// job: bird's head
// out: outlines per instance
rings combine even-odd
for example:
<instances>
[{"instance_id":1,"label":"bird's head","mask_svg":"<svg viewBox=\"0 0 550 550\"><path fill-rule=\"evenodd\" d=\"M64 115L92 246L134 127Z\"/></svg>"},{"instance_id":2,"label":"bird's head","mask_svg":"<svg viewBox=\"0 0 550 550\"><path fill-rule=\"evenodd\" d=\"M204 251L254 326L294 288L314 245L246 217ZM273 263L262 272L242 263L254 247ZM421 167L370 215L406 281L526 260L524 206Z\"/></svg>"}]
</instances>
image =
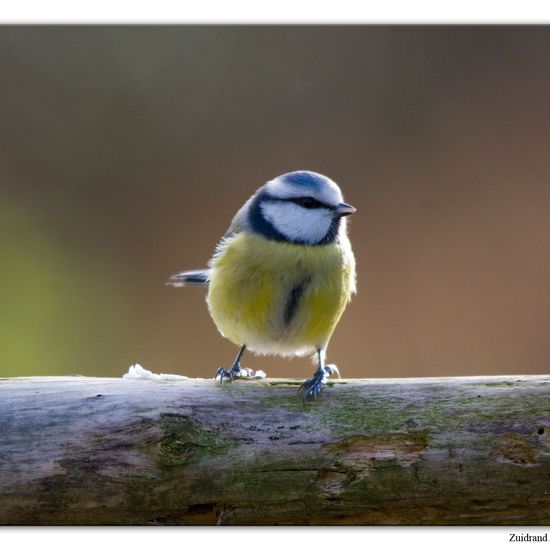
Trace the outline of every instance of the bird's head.
<instances>
[{"instance_id":1,"label":"bird's head","mask_svg":"<svg viewBox=\"0 0 550 550\"><path fill-rule=\"evenodd\" d=\"M253 230L270 239L308 245L330 244L336 240L344 225L342 218L355 212L355 208L343 202L342 194L337 184L327 177L311 171L297 171L284 174L268 182L257 191L250 205L249 214L249 223Z\"/></svg>"}]
</instances>

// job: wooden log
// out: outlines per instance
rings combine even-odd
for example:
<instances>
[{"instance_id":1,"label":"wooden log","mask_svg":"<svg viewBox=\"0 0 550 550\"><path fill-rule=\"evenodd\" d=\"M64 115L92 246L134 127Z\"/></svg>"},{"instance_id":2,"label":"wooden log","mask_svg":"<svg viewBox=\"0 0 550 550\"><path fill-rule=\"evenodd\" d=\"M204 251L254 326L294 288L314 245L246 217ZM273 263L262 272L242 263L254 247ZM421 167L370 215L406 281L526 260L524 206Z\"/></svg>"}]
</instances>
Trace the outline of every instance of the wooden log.
<instances>
[{"instance_id":1,"label":"wooden log","mask_svg":"<svg viewBox=\"0 0 550 550\"><path fill-rule=\"evenodd\" d=\"M233 524L353 524L358 525L481 524L550 525L550 376L511 376L501 377L359 380L331 381L317 401L304 404L297 395L298 381L286 380L238 381L220 386L211 380L161 381L73 377L57 378L17 378L0 380L0 524L24 525Z\"/></svg>"}]
</instances>

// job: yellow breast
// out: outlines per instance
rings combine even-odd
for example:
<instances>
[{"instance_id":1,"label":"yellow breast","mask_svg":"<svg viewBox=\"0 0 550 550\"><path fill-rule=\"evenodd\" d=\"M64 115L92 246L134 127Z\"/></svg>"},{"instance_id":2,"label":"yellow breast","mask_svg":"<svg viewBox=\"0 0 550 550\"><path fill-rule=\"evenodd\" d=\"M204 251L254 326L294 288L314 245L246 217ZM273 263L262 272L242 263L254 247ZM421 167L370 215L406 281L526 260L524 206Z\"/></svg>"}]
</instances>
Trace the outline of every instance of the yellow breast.
<instances>
[{"instance_id":1,"label":"yellow breast","mask_svg":"<svg viewBox=\"0 0 550 550\"><path fill-rule=\"evenodd\" d=\"M355 262L347 237L339 244L308 246L268 240L260 236L243 232L223 242L220 246L210 265L211 271L207 301L213 319L219 331L236 345L244 345L259 353L298 354L325 347L351 295L355 290Z\"/></svg>"}]
</instances>

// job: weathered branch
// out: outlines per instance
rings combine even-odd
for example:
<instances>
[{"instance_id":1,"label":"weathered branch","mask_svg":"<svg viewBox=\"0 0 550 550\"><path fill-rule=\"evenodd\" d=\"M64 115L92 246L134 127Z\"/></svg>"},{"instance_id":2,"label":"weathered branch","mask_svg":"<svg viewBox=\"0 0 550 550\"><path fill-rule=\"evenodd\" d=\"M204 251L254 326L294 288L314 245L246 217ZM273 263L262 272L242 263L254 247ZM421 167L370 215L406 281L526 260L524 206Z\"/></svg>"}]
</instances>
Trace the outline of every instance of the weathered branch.
<instances>
[{"instance_id":1,"label":"weathered branch","mask_svg":"<svg viewBox=\"0 0 550 550\"><path fill-rule=\"evenodd\" d=\"M209 380L165 381L84 378L80 377L9 379L0 380L0 524L519 524L550 524L550 376L381 380L342 380L326 388L318 402L303 404L297 395L297 383L289 380L238 381L221 387Z\"/></svg>"}]
</instances>

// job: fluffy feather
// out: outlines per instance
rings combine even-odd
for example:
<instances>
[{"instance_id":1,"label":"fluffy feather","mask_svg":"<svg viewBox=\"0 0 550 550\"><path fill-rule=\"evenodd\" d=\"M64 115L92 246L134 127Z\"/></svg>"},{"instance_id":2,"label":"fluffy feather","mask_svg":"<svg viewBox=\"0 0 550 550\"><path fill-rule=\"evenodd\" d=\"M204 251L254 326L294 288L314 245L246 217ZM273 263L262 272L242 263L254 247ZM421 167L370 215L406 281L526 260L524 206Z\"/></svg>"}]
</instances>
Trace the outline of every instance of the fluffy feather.
<instances>
[{"instance_id":1,"label":"fluffy feather","mask_svg":"<svg viewBox=\"0 0 550 550\"><path fill-rule=\"evenodd\" d=\"M207 300L211 315L219 331L227 338L238 345L246 344L249 349L261 354L297 355L306 354L320 348L325 348L346 305L355 291L355 263L348 239L344 238L337 244L312 247L268 240L260 236L244 232L222 241L210 265L210 282ZM306 281L290 322L285 322L285 311L290 294Z\"/></svg>"}]
</instances>

